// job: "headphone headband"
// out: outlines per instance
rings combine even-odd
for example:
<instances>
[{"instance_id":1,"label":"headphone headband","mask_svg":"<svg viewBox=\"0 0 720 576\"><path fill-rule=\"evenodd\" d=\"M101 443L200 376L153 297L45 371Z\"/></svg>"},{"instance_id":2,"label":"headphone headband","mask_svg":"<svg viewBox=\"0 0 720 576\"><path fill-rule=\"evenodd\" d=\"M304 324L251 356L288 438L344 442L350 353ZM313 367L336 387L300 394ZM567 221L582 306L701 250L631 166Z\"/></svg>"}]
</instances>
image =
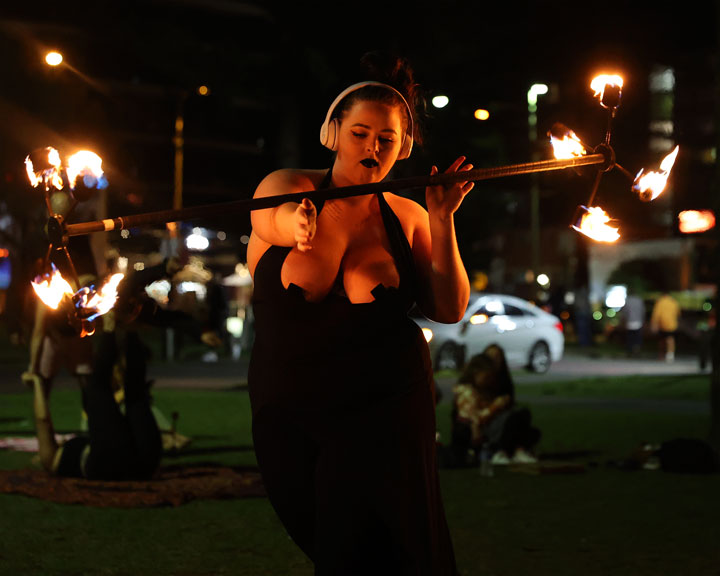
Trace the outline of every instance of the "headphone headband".
<instances>
[{"instance_id":1,"label":"headphone headband","mask_svg":"<svg viewBox=\"0 0 720 576\"><path fill-rule=\"evenodd\" d=\"M322 125L320 131L320 140L323 145L333 151L337 150L338 142L338 122L337 118L332 118L333 113L339 104L346 96L355 91L367 86L378 86L386 88L395 93L402 101L405 105L408 113L408 127L404 135L401 150L397 159L403 159L408 158L412 150L413 140L413 120L411 108L403 95L395 88L387 84L375 81L365 81L351 85L341 92L335 99L328 110L325 120Z\"/></svg>"}]
</instances>

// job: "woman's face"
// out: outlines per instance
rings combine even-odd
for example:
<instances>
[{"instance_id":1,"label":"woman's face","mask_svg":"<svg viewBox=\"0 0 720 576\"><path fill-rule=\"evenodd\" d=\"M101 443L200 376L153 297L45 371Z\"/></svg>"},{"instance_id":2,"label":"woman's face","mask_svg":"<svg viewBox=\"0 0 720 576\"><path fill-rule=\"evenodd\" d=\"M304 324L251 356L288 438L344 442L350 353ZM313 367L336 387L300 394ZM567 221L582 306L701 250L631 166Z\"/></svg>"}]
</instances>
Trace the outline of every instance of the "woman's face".
<instances>
[{"instance_id":1,"label":"woman's face","mask_svg":"<svg viewBox=\"0 0 720 576\"><path fill-rule=\"evenodd\" d=\"M340 123L338 148L333 173L345 177L354 184L368 183L381 181L389 172L399 155L404 135L402 109L398 106L393 106L378 102L361 100L355 103L345 114Z\"/></svg>"}]
</instances>

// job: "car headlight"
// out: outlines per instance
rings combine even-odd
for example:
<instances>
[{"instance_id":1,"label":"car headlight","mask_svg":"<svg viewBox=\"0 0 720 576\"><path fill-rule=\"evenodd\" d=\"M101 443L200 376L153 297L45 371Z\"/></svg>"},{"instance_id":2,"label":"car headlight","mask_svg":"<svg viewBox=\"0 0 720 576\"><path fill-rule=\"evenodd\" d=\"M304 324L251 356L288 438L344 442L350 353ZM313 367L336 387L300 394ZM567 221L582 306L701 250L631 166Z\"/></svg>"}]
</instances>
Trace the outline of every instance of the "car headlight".
<instances>
[{"instance_id":1,"label":"car headlight","mask_svg":"<svg viewBox=\"0 0 720 576\"><path fill-rule=\"evenodd\" d=\"M427 328L422 328L422 331L425 338L428 343L432 340L433 336L433 333L431 329Z\"/></svg>"}]
</instances>

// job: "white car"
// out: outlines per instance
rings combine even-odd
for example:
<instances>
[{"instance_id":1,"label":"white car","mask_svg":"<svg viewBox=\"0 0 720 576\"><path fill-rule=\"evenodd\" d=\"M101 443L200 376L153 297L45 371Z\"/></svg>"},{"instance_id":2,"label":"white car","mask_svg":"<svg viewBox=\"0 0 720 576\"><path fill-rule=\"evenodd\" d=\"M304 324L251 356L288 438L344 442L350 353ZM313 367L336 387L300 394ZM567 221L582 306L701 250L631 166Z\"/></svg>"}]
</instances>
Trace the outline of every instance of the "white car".
<instances>
[{"instance_id":1,"label":"white car","mask_svg":"<svg viewBox=\"0 0 720 576\"><path fill-rule=\"evenodd\" d=\"M428 342L435 371L446 369L456 370L462 368L466 360L479 353L491 344L498 344L505 352L510 368L522 368L539 373L547 372L552 363L560 360L564 352L564 336L562 323L558 317L547 312L528 301L511 295L483 293L476 293L471 295L467 310L461 322L450 324L442 324L427 319L415 308L409 315L421 327Z\"/></svg>"}]
</instances>

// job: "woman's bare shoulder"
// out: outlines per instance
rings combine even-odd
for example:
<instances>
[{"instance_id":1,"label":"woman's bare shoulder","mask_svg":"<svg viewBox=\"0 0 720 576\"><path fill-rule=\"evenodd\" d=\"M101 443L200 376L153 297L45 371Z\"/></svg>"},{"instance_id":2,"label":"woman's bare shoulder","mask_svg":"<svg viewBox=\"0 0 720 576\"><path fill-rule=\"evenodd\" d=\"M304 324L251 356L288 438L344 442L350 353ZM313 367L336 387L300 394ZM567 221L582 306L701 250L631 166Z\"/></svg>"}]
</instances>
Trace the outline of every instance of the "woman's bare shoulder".
<instances>
[{"instance_id":1,"label":"woman's bare shoulder","mask_svg":"<svg viewBox=\"0 0 720 576\"><path fill-rule=\"evenodd\" d=\"M328 170L324 169L280 169L270 173L264 177L258 186L255 192L255 197L273 196L288 193L315 190L322 180Z\"/></svg>"},{"instance_id":2,"label":"woman's bare shoulder","mask_svg":"<svg viewBox=\"0 0 720 576\"><path fill-rule=\"evenodd\" d=\"M427 218L427 212L423 206L413 199L393 194L386 193L385 197L388 203L398 217L402 218L423 219L423 220Z\"/></svg>"}]
</instances>

